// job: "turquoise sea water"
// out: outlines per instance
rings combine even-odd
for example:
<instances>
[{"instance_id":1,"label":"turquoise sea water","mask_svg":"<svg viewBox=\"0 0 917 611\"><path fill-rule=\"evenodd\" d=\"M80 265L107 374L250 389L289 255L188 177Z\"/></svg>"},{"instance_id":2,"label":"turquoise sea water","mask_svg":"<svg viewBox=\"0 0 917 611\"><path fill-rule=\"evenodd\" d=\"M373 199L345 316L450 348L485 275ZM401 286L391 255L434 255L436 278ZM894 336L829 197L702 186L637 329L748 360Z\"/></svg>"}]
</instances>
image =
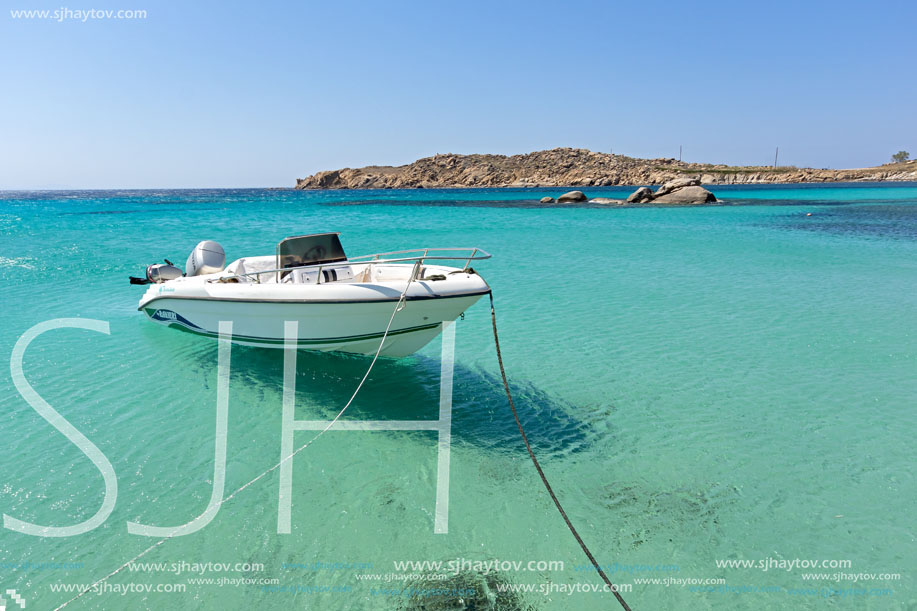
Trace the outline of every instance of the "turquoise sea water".
<instances>
[{"instance_id":1,"label":"turquoise sea water","mask_svg":"<svg viewBox=\"0 0 917 611\"><path fill-rule=\"evenodd\" d=\"M117 506L101 527L73 538L41 538L0 530L0 587L23 594L31 609L52 609L74 596L54 587L95 582L156 541L127 533L126 521L176 527L203 512L212 492L217 343L152 324L135 310L142 290L126 280L166 256L180 265L198 240L216 239L230 257L270 253L285 235L337 230L351 255L424 246L481 246L495 255L476 267L494 289L504 356L524 424L554 488L581 533L635 611L666 609L917 609L914 475L917 379L917 184L721 187L714 190L726 205L688 208L542 207L532 200L563 189L309 192L246 190L0 193L0 354L6 364L21 333L50 318L80 317L108 321L111 335L73 329L54 330L35 340L24 357L25 375L37 392L101 449L118 474ZM67 609L360 609L429 608L611 609L611 594L562 591L601 583L563 524L526 456L499 383L487 305L481 301L458 322L448 534L433 534L437 438L426 432L329 432L294 459L292 534L277 534L278 475L274 472L238 494L200 532L168 541L144 556L141 562L263 564L220 572L125 569L105 582L111 586L184 585L185 592L88 593ZM22 520L51 525L74 524L94 515L103 499L103 479L88 458L37 414L14 389L8 365L2 367L0 390L0 512ZM283 353L235 346L232 351L226 492L231 492L279 461ZM410 358L381 360L347 419L433 419L438 411L439 341ZM297 418L329 418L344 405L369 363L366 358L300 352L297 375ZM486 579L470 570L444 582L424 581L426 599L391 593L404 581L370 581L357 576L398 573L394 561L563 561L563 570L501 570ZM826 560L832 568L773 567L768 561ZM717 560L764 560L769 569L717 567ZM474 587L464 602L432 592L433 587ZM554 590L500 595L497 582ZM803 573L839 573L882 576L857 583L831 574L806 580ZM702 593L672 580L724 580ZM587 189L592 197L622 197L629 189ZM275 584L230 584L232 579L276 580ZM188 582L201 577L227 580L221 585ZM313 434L296 432L297 448Z\"/></svg>"}]
</instances>

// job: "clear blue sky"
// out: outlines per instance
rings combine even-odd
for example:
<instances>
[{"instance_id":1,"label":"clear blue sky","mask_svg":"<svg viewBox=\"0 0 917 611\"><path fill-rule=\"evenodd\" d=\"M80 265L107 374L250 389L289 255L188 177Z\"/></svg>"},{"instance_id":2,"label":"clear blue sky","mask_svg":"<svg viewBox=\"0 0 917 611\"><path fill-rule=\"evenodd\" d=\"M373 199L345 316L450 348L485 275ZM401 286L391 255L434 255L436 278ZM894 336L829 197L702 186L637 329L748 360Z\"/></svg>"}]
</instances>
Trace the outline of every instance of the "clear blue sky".
<instances>
[{"instance_id":1,"label":"clear blue sky","mask_svg":"<svg viewBox=\"0 0 917 611\"><path fill-rule=\"evenodd\" d=\"M400 2L206 2L151 0L74 0L71 9L146 9L146 20L64 21L12 19L9 9L59 9L61 0L5 0L0 27L0 188L110 188L292 186L295 179L322 169L371 164L399 164L436 153L517 153L568 145L644 157L675 156L684 145L684 160L767 165L780 145L780 163L820 167L853 167L880 164L901 148L917 156L917 2L909 1L757 2L500 2Z\"/></svg>"}]
</instances>

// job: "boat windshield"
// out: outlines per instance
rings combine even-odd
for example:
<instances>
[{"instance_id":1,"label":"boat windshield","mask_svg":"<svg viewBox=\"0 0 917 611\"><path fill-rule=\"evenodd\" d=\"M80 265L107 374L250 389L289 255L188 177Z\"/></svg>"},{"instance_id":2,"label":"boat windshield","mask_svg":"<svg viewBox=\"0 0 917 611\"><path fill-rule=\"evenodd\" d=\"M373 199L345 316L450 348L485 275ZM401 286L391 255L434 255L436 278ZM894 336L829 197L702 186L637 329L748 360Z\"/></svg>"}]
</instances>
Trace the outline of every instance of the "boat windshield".
<instances>
[{"instance_id":1,"label":"boat windshield","mask_svg":"<svg viewBox=\"0 0 917 611\"><path fill-rule=\"evenodd\" d=\"M284 269L303 266L346 261L347 259L339 239L339 233L326 233L303 236L291 237L285 239L279 243L277 251L278 259L278 268Z\"/></svg>"}]
</instances>

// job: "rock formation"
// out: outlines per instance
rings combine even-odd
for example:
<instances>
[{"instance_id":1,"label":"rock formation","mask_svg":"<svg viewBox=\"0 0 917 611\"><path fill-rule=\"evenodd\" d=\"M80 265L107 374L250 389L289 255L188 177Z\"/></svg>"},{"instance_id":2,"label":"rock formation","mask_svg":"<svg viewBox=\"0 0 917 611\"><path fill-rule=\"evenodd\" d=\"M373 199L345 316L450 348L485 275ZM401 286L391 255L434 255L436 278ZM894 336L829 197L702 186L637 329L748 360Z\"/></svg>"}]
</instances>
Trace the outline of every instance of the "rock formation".
<instances>
[{"instance_id":1,"label":"rock formation","mask_svg":"<svg viewBox=\"0 0 917 611\"><path fill-rule=\"evenodd\" d=\"M557 198L557 203L571 203L587 201L588 199L582 191L572 191L565 193Z\"/></svg>"},{"instance_id":2,"label":"rock formation","mask_svg":"<svg viewBox=\"0 0 917 611\"><path fill-rule=\"evenodd\" d=\"M683 187L661 196L654 196L650 203L677 204L689 204L712 203L716 202L717 200L713 193L698 185Z\"/></svg>"},{"instance_id":3,"label":"rock formation","mask_svg":"<svg viewBox=\"0 0 917 611\"><path fill-rule=\"evenodd\" d=\"M629 203L642 203L650 201L653 197L653 193L651 189L647 187L640 187L632 194L625 200Z\"/></svg>"},{"instance_id":4,"label":"rock formation","mask_svg":"<svg viewBox=\"0 0 917 611\"><path fill-rule=\"evenodd\" d=\"M640 159L619 155L593 152L585 149L559 148L520 155L467 155L445 154L424 158L403 166L369 166L364 168L323 171L297 181L297 189L360 189L478 187L528 187L642 185L656 185L680 178L696 179L705 184L917 180L917 161L889 164L872 168L844 170L823 170L791 167L745 166L737 167L722 165L686 163L669 158L657 159Z\"/></svg>"},{"instance_id":5,"label":"rock formation","mask_svg":"<svg viewBox=\"0 0 917 611\"><path fill-rule=\"evenodd\" d=\"M646 187L641 187L628 197L627 202L632 203L677 204L693 204L712 203L718 201L713 193L700 186L700 180L693 178L680 178L664 183L655 193Z\"/></svg>"}]
</instances>

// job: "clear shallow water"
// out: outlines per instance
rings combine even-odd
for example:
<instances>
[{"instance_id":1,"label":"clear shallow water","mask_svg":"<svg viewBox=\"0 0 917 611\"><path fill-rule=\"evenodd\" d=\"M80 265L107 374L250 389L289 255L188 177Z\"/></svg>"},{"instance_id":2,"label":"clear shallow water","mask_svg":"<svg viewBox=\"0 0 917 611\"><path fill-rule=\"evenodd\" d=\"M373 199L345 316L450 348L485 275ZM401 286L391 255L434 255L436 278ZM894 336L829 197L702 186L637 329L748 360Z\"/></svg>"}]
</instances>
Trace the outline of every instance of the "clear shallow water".
<instances>
[{"instance_id":1,"label":"clear shallow water","mask_svg":"<svg viewBox=\"0 0 917 611\"><path fill-rule=\"evenodd\" d=\"M563 189L321 192L263 190L0 193L0 351L7 360L19 335L37 322L65 316L108 320L110 336L77 330L54 330L34 342L25 357L25 373L36 390L106 453L118 476L118 505L103 526L78 538L44 539L0 531L0 584L25 594L31 609L53 608L73 595L51 591L51 584L93 583L153 542L126 533L126 520L173 527L201 514L211 496L217 344L149 324L135 309L141 290L125 280L165 256L181 264L199 239L220 240L230 258L268 252L283 236L337 229L352 254L425 246L481 245L495 256L477 267L494 288L505 360L530 437L561 500L600 561L612 565L677 565L678 571L614 572L613 580L634 585L625 597L634 609L910 609L917 605L915 579L913 440L917 391L917 184L738 187L713 189L726 205L700 208L544 208L532 200ZM500 578L516 584L572 586L600 580L573 567L586 562L537 479L517 435L498 381L486 303L479 303L458 323L449 535L433 535L436 452L432 433L329 433L294 459L293 533L276 534L278 477L272 473L225 504L211 525L195 534L169 541L144 557L145 562L264 563L264 572L207 573L204 577L278 578L280 586L353 588L348 592L273 592L256 585L187 585L188 576L126 569L108 581L113 584L187 584L186 593L88 594L67 608L405 608L408 598L371 595L371 589L400 585L357 580L357 573L391 573L399 560L561 560L564 571L502 571ZM37 523L65 525L89 518L102 502L103 480L89 460L22 401L4 365L0 412L6 451L0 455L0 511ZM230 492L276 463L280 455L281 352L233 347L226 490ZM438 341L413 358L381 361L348 418L435 418L438 401ZM297 418L326 418L343 406L369 362L363 358L299 353ZM802 579L807 570L717 568L716 559L849 559L848 573L900 573L900 580L860 583ZM613 608L607 594L519 594L520 606L536 609ZM636 584L634 578L723 578L730 587L782 588L779 592L695 592L678 585ZM373 569L310 570L283 565L284 563L372 563ZM826 594L826 589L888 588L892 594ZM588 189L592 196L623 197L630 189ZM35 567L44 563L81 563L80 568ZM297 447L311 434L298 432Z\"/></svg>"}]
</instances>

